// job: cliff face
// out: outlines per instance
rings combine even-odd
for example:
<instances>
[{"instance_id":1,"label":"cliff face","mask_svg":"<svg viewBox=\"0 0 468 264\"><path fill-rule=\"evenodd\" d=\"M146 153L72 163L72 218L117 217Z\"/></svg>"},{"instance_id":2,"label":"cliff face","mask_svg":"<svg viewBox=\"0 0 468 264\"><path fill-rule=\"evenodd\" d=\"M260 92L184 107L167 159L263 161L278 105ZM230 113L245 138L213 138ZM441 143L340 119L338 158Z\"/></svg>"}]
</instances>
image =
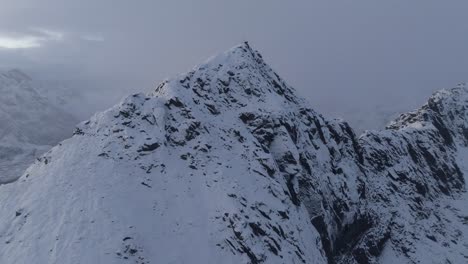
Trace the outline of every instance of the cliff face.
<instances>
[{"instance_id":1,"label":"cliff face","mask_svg":"<svg viewBox=\"0 0 468 264\"><path fill-rule=\"evenodd\" d=\"M0 258L6 263L334 263L364 263L463 262L467 251L465 189L467 131L466 120L467 91L463 87L436 93L421 110L401 116L382 132L368 132L358 138L346 122L326 119L312 109L263 61L262 56L245 43L213 58L189 72L163 83L150 95L137 94L129 97L120 104L79 125L73 138L63 142L44 155L18 182L0 187L0 213L7 216L0 220L0 238L6 242L0 249Z\"/></svg>"},{"instance_id":2,"label":"cliff face","mask_svg":"<svg viewBox=\"0 0 468 264\"><path fill-rule=\"evenodd\" d=\"M379 132L369 132L360 137L359 141L362 148L366 167L368 196L366 200L368 204L368 212L373 212L375 221L383 228L371 228L368 233L390 242L383 245L390 255L396 254L409 258L408 262L437 263L462 263L466 261L466 218L467 209L460 201L467 199L465 186L466 178L467 115L467 88L461 87L437 92L417 111L402 115L388 126L386 130ZM359 254L366 251L366 244L373 244L365 238L357 246L358 251L352 254Z\"/></svg>"}]
</instances>

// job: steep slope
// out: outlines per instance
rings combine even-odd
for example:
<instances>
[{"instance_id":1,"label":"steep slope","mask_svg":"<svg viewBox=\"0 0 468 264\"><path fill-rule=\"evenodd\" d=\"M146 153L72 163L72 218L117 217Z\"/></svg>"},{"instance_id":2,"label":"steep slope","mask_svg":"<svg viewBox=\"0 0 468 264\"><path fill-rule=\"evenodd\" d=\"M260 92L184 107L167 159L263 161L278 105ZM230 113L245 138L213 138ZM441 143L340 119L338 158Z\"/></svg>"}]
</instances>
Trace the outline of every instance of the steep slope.
<instances>
[{"instance_id":1,"label":"steep slope","mask_svg":"<svg viewBox=\"0 0 468 264\"><path fill-rule=\"evenodd\" d=\"M0 186L0 240L6 243L0 249L1 263L364 263L427 262L425 258L460 263L466 250L466 220L464 166L458 165L466 161L465 125L466 89L460 88L436 94L420 111L399 117L385 132L369 132L358 139L346 122L326 119L309 107L263 60L248 44L243 44L213 58L189 72L163 83L150 95L137 94L129 97L120 104L79 125L74 136L50 150L15 183Z\"/></svg>"},{"instance_id":2,"label":"steep slope","mask_svg":"<svg viewBox=\"0 0 468 264\"><path fill-rule=\"evenodd\" d=\"M38 91L30 77L18 70L12 70L0 74L0 122L2 125L0 127L0 183L11 181L19 177L38 155L65 138L71 135L72 129L77 121L74 117L58 108Z\"/></svg>"}]
</instances>

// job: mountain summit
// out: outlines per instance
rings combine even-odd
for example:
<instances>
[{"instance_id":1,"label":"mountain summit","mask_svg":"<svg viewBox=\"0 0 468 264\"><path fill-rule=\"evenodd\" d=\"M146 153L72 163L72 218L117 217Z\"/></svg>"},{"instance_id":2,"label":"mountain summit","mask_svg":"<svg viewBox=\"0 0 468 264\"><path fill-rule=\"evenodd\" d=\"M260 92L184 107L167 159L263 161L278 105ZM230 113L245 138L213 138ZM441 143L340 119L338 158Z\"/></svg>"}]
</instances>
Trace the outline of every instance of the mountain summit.
<instances>
[{"instance_id":1,"label":"mountain summit","mask_svg":"<svg viewBox=\"0 0 468 264\"><path fill-rule=\"evenodd\" d=\"M245 43L207 61L189 72L162 83L150 95L138 94L130 96L114 107L80 124L71 138L62 142L44 155L15 183L0 186L0 243L0 259L2 263L366 263L444 263L463 263L467 258L467 216L465 182L468 138L466 121L467 89L459 88L438 92L418 111L401 116L384 131L368 132L358 138L346 122L326 119L316 112L266 64L260 54Z\"/></svg>"}]
</instances>

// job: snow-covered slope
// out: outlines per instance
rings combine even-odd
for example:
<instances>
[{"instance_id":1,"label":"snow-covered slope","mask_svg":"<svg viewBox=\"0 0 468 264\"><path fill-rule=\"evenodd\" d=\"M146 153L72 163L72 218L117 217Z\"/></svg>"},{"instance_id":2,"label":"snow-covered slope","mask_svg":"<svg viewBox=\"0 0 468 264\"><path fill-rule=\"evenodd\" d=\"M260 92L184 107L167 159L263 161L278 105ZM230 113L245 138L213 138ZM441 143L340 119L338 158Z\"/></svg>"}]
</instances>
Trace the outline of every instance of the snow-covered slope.
<instances>
[{"instance_id":1,"label":"snow-covered slope","mask_svg":"<svg viewBox=\"0 0 468 264\"><path fill-rule=\"evenodd\" d=\"M32 162L38 154L47 150L53 145L70 136L75 123L77 122L75 118L58 107L38 90L32 79L22 72L18 70L12 70L0 74L0 176L0 184L4 182L8 182L19 177L22 173Z\"/></svg>"},{"instance_id":2,"label":"snow-covered slope","mask_svg":"<svg viewBox=\"0 0 468 264\"><path fill-rule=\"evenodd\" d=\"M386 131L366 133L358 139L345 121L326 119L312 109L263 61L262 56L246 43L209 60L191 71L163 83L150 95L135 94L109 110L98 114L77 128L74 136L50 150L15 183L0 186L0 239L4 244L0 249L0 263L387 263L439 263L444 260L463 264L467 250L466 222L467 215L464 172L466 159L466 89L460 88L439 92L419 111L400 117Z\"/></svg>"}]
</instances>

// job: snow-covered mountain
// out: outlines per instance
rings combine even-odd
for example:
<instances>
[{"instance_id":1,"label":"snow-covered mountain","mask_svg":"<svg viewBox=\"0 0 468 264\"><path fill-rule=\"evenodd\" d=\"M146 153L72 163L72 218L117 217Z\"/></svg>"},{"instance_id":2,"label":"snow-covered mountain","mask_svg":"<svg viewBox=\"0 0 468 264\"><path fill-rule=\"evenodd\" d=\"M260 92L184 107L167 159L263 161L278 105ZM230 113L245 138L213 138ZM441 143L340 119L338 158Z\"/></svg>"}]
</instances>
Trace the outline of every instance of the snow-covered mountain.
<instances>
[{"instance_id":1,"label":"snow-covered mountain","mask_svg":"<svg viewBox=\"0 0 468 264\"><path fill-rule=\"evenodd\" d=\"M77 119L67 112L44 94L35 81L24 73L18 70L12 70L6 72L0 73L0 174L0 183L7 182L17 179L39 154L47 150L53 145L70 136L77 121Z\"/></svg>"},{"instance_id":2,"label":"snow-covered mountain","mask_svg":"<svg viewBox=\"0 0 468 264\"><path fill-rule=\"evenodd\" d=\"M162 83L150 95L134 94L116 106L79 125L72 138L64 141L45 154L16 183L0 186L0 242L4 243L0 250L0 263L369 263L465 263L468 258L467 224L468 212L465 187L468 135L468 91L461 87L438 92L418 111L400 116L386 130L367 132L358 139L346 121L326 119L315 111L264 62L261 55L246 43L209 60L187 73Z\"/></svg>"}]
</instances>

